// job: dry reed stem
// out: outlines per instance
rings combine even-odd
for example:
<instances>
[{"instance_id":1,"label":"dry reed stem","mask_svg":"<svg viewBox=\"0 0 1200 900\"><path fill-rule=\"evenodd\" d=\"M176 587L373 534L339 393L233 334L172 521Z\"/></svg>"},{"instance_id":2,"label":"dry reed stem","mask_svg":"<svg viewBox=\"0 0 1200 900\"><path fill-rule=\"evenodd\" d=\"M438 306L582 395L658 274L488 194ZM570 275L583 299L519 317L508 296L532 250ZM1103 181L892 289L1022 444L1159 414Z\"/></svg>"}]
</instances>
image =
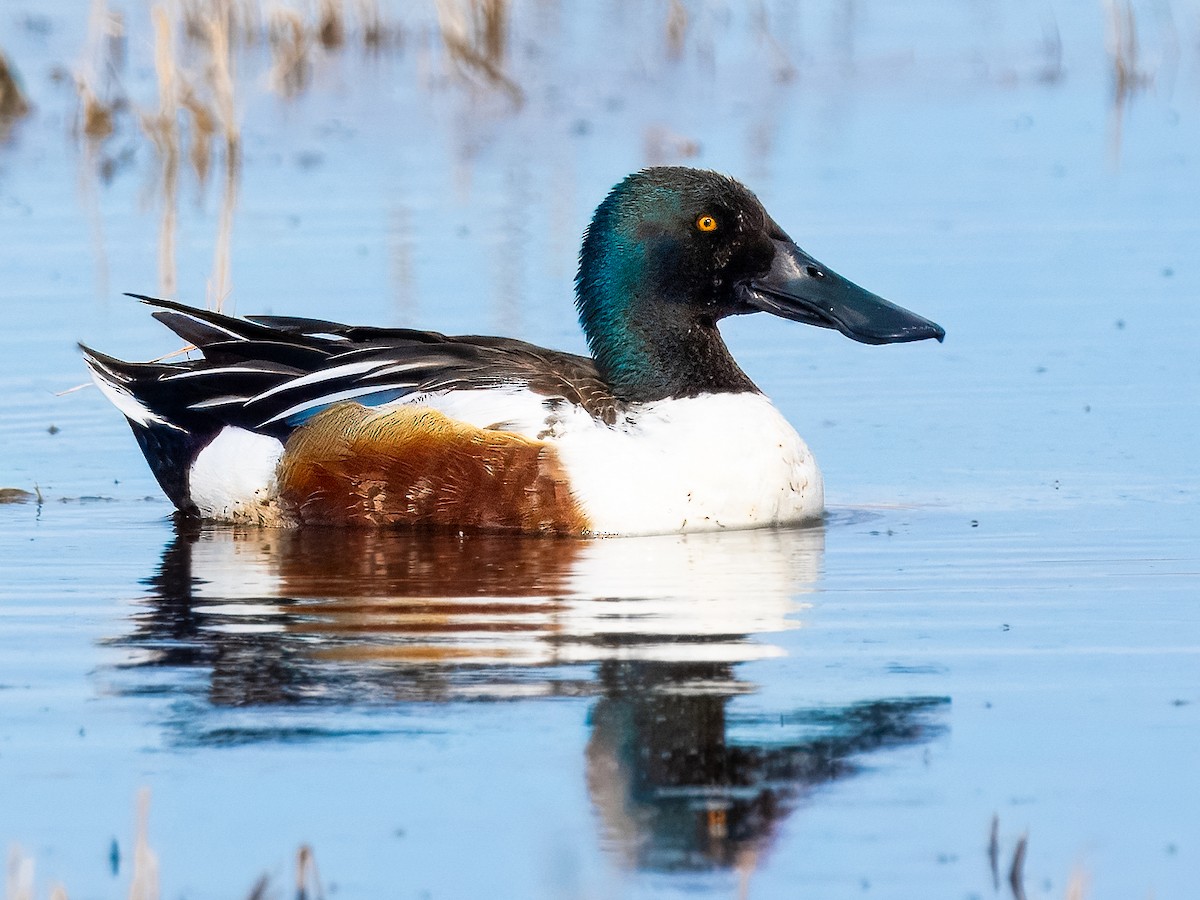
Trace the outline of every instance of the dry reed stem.
<instances>
[{"instance_id":1,"label":"dry reed stem","mask_svg":"<svg viewBox=\"0 0 1200 900\"><path fill-rule=\"evenodd\" d=\"M119 76L125 66L126 44L124 20L121 14L108 9L105 0L93 0L89 14L86 45L82 59L74 75L79 102L79 111L73 126L75 137L82 136L85 145L79 170L79 188L83 205L88 217L96 264L98 290L101 295L107 292L108 272L102 217L96 188L97 176L106 181L111 177L113 161L102 153L102 144L117 131L117 113L128 104L119 83Z\"/></svg>"},{"instance_id":2,"label":"dry reed stem","mask_svg":"<svg viewBox=\"0 0 1200 900\"><path fill-rule=\"evenodd\" d=\"M210 23L210 44L212 63L210 68L212 89L225 140L224 163L225 178L223 185L221 210L214 252L213 269L207 287L207 303L210 308L221 311L231 290L230 277L230 265L233 219L237 201L240 178L240 131L235 116L234 87L230 41L230 16L219 16Z\"/></svg>"},{"instance_id":3,"label":"dry reed stem","mask_svg":"<svg viewBox=\"0 0 1200 900\"><path fill-rule=\"evenodd\" d=\"M313 851L309 845L303 844L298 848L296 867L296 894L297 900L324 900L324 893L322 889Z\"/></svg>"},{"instance_id":4,"label":"dry reed stem","mask_svg":"<svg viewBox=\"0 0 1200 900\"><path fill-rule=\"evenodd\" d=\"M240 173L240 157L235 146L226 158L225 175L218 229L214 250L213 270L207 285L207 306L218 312L222 312L232 289L231 284L230 267L233 221L237 202Z\"/></svg>"},{"instance_id":5,"label":"dry reed stem","mask_svg":"<svg viewBox=\"0 0 1200 900\"><path fill-rule=\"evenodd\" d=\"M179 135L178 116L180 93L178 87L178 71L173 54L171 25L166 6L158 3L151 12L155 35L154 59L159 91L159 110L156 116L142 116L142 126L158 150L162 168L162 214L159 237L159 291L166 296L174 295L176 286L175 236L177 213L179 156Z\"/></svg>"},{"instance_id":6,"label":"dry reed stem","mask_svg":"<svg viewBox=\"0 0 1200 900\"><path fill-rule=\"evenodd\" d=\"M503 71L507 47L509 6L508 0L469 0L469 12L464 12L461 3L450 0L437 0L438 21L443 43L450 58L462 72L480 74L486 83L507 93L515 106L520 107L524 102L524 93L517 83Z\"/></svg>"},{"instance_id":7,"label":"dry reed stem","mask_svg":"<svg viewBox=\"0 0 1200 900\"><path fill-rule=\"evenodd\" d=\"M1139 46L1135 14L1129 0L1108 0L1107 5L1109 24L1107 39L1108 49L1113 68L1114 90L1117 96L1122 98L1149 83L1149 76L1139 68Z\"/></svg>"},{"instance_id":8,"label":"dry reed stem","mask_svg":"<svg viewBox=\"0 0 1200 900\"><path fill-rule=\"evenodd\" d=\"M186 84L182 90L180 100L182 107L191 115L191 138L189 158L201 184L206 181L211 160L211 141L217 129L216 118L212 111L200 100L192 86Z\"/></svg>"},{"instance_id":9,"label":"dry reed stem","mask_svg":"<svg viewBox=\"0 0 1200 900\"><path fill-rule=\"evenodd\" d=\"M82 123L76 126L85 138L85 145L79 172L78 186L81 197L81 203L87 214L96 267L97 286L100 296L108 292L108 270L103 223L96 187L97 174L104 178L100 145L115 130L112 107L99 102L88 85L81 77L77 77L76 84L81 103Z\"/></svg>"},{"instance_id":10,"label":"dry reed stem","mask_svg":"<svg viewBox=\"0 0 1200 900\"><path fill-rule=\"evenodd\" d=\"M258 7L258 0L180 0L180 14L183 25L182 34L188 40L205 47L211 47L214 25L227 35L232 36L235 42L247 45L257 44L259 37L261 13Z\"/></svg>"},{"instance_id":11,"label":"dry reed stem","mask_svg":"<svg viewBox=\"0 0 1200 900\"><path fill-rule=\"evenodd\" d=\"M684 48L689 19L686 8L680 0L670 0L666 24L667 55L670 60L678 60L682 57Z\"/></svg>"},{"instance_id":12,"label":"dry reed stem","mask_svg":"<svg viewBox=\"0 0 1200 900\"><path fill-rule=\"evenodd\" d=\"M481 35L484 49L488 57L499 62L503 60L507 45L507 23L510 0L475 0L472 6L475 16L477 32Z\"/></svg>"},{"instance_id":13,"label":"dry reed stem","mask_svg":"<svg viewBox=\"0 0 1200 900\"><path fill-rule=\"evenodd\" d=\"M31 108L19 81L15 69L9 62L5 54L0 50L0 127L27 114Z\"/></svg>"},{"instance_id":14,"label":"dry reed stem","mask_svg":"<svg viewBox=\"0 0 1200 900\"><path fill-rule=\"evenodd\" d=\"M377 0L357 0L357 17L360 23L361 37L364 46L369 49L377 51L389 42L389 34L386 26Z\"/></svg>"},{"instance_id":15,"label":"dry reed stem","mask_svg":"<svg viewBox=\"0 0 1200 900\"><path fill-rule=\"evenodd\" d=\"M157 121L153 122L154 132L151 136L160 138L167 143L171 143L177 129L178 93L178 70L175 62L172 44L172 31L166 5L159 3L152 8L151 13L155 36L154 57L159 97L159 112Z\"/></svg>"},{"instance_id":16,"label":"dry reed stem","mask_svg":"<svg viewBox=\"0 0 1200 900\"><path fill-rule=\"evenodd\" d=\"M187 345L153 359L146 361L150 364L160 363L179 356L183 356L190 352L199 349L193 344L187 344Z\"/></svg>"},{"instance_id":17,"label":"dry reed stem","mask_svg":"<svg viewBox=\"0 0 1200 900\"><path fill-rule=\"evenodd\" d=\"M750 900L750 886L751 878L757 868L759 853L753 849L747 848L739 851L736 857L735 867L738 877L738 889L737 896L738 900Z\"/></svg>"},{"instance_id":18,"label":"dry reed stem","mask_svg":"<svg viewBox=\"0 0 1200 900\"><path fill-rule=\"evenodd\" d=\"M317 35L319 41L326 50L340 49L346 41L346 30L341 0L319 0L318 8Z\"/></svg>"},{"instance_id":19,"label":"dry reed stem","mask_svg":"<svg viewBox=\"0 0 1200 900\"><path fill-rule=\"evenodd\" d=\"M1114 165L1119 162L1122 139L1125 109L1133 95L1150 83L1150 77L1139 65L1139 47L1136 18L1130 0L1106 0L1108 15L1108 28L1106 42L1112 66L1112 107L1110 119L1110 155Z\"/></svg>"},{"instance_id":20,"label":"dry reed stem","mask_svg":"<svg viewBox=\"0 0 1200 900\"><path fill-rule=\"evenodd\" d=\"M1081 867L1077 866L1072 871L1068 881L1065 896L1065 900L1086 900L1090 886L1090 879L1087 872Z\"/></svg>"},{"instance_id":21,"label":"dry reed stem","mask_svg":"<svg viewBox=\"0 0 1200 900\"><path fill-rule=\"evenodd\" d=\"M302 16L294 10L278 7L271 11L269 18L268 37L273 63L271 75L271 84L276 91L287 98L293 97L308 86L311 70L311 39Z\"/></svg>"},{"instance_id":22,"label":"dry reed stem","mask_svg":"<svg viewBox=\"0 0 1200 900\"><path fill-rule=\"evenodd\" d=\"M132 871L128 900L160 900L159 861L148 842L148 828L151 794L149 788L141 788L137 795ZM19 845L12 844L9 851L5 883L5 900L35 900L35 861L32 856L27 856ZM312 848L304 843L296 852L296 900L324 900L325 896ZM254 885L246 900L265 900L269 895L269 876L263 874ZM66 887L59 883L53 883L47 900L69 900ZM36 495L40 506L42 499L40 491Z\"/></svg>"},{"instance_id":23,"label":"dry reed stem","mask_svg":"<svg viewBox=\"0 0 1200 900\"><path fill-rule=\"evenodd\" d=\"M209 33L211 57L210 79L218 118L225 138L227 159L237 154L240 141L240 131L235 115L233 68L231 45L232 11L226 15L215 17L209 24Z\"/></svg>"},{"instance_id":24,"label":"dry reed stem","mask_svg":"<svg viewBox=\"0 0 1200 900\"><path fill-rule=\"evenodd\" d=\"M60 391L54 392L51 396L60 397L65 396L82 390L94 387L94 382L88 381Z\"/></svg>"},{"instance_id":25,"label":"dry reed stem","mask_svg":"<svg viewBox=\"0 0 1200 900\"><path fill-rule=\"evenodd\" d=\"M185 39L202 46L210 45L212 37L211 27L214 23L223 28L232 46L253 46L265 41L270 47L281 74L303 62L308 64L312 48L316 43L329 51L342 50L355 35L365 48L380 49L397 43L400 28L387 25L377 0L316 0L296 9L294 4L274 0L268 5L258 0L178 0ZM481 0L486 3L508 1L504 0ZM357 29L351 27L351 20L357 20ZM300 87L308 85L306 78Z\"/></svg>"},{"instance_id":26,"label":"dry reed stem","mask_svg":"<svg viewBox=\"0 0 1200 900\"><path fill-rule=\"evenodd\" d=\"M150 790L142 787L137 794L137 813L133 861L133 873L129 893L129 900L158 900L160 895L159 884L159 866L157 856L151 849L148 842L148 823L150 800Z\"/></svg>"},{"instance_id":27,"label":"dry reed stem","mask_svg":"<svg viewBox=\"0 0 1200 900\"><path fill-rule=\"evenodd\" d=\"M27 857L18 845L14 844L9 849L8 863L6 877L6 900L33 900L34 872L34 861L31 857Z\"/></svg>"},{"instance_id":28,"label":"dry reed stem","mask_svg":"<svg viewBox=\"0 0 1200 900\"><path fill-rule=\"evenodd\" d=\"M15 844L10 847L8 865L5 896L6 900L35 900L35 862L32 856L26 856L21 848ZM65 887L55 882L50 889L49 900L69 900ZM39 491L37 497L40 506L42 498Z\"/></svg>"},{"instance_id":29,"label":"dry reed stem","mask_svg":"<svg viewBox=\"0 0 1200 900\"><path fill-rule=\"evenodd\" d=\"M80 101L81 114L77 126L93 148L115 132L115 112L125 101L114 79L124 67L126 50L124 21L120 13L109 10L104 0L93 0L89 14L87 42L83 62L75 75L75 82Z\"/></svg>"},{"instance_id":30,"label":"dry reed stem","mask_svg":"<svg viewBox=\"0 0 1200 900\"><path fill-rule=\"evenodd\" d=\"M82 119L80 127L83 134L93 143L99 143L114 132L114 105L100 101L85 80L77 77L76 84L81 103Z\"/></svg>"}]
</instances>

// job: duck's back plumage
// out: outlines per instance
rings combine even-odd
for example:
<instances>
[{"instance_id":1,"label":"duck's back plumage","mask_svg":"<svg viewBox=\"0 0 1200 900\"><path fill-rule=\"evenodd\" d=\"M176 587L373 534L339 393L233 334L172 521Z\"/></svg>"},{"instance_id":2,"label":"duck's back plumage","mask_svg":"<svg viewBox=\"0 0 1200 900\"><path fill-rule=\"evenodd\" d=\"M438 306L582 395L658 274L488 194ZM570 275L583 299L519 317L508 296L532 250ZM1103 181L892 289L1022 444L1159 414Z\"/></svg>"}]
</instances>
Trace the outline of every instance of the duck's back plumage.
<instances>
[{"instance_id":1,"label":"duck's back plumage","mask_svg":"<svg viewBox=\"0 0 1200 900\"><path fill-rule=\"evenodd\" d=\"M337 400L352 400L372 406L414 395L467 389L521 387L546 398L577 405L598 419L611 423L616 415L616 401L590 358L543 348L519 340L484 336L450 336L430 331L351 326L326 320L270 316L251 316L241 319L141 295L137 298L160 309L153 315L199 351L202 357L169 363L128 363L85 348L89 361L114 376L123 390L175 424L233 425L284 439L293 428Z\"/></svg>"}]
</instances>

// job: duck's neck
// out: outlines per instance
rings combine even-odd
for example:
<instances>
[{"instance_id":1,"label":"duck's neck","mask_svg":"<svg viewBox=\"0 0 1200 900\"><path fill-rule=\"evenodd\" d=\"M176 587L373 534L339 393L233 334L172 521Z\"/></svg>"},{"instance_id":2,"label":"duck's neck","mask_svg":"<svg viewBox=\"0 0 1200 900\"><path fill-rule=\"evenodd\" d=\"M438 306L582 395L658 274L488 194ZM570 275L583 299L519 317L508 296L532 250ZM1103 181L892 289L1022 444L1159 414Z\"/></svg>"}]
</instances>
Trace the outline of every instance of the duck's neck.
<instances>
[{"instance_id":1,"label":"duck's neck","mask_svg":"<svg viewBox=\"0 0 1200 900\"><path fill-rule=\"evenodd\" d=\"M756 387L734 361L714 323L686 315L673 315L674 307L670 303L653 302L633 305L624 315L608 321L604 317L583 326L600 374L617 398L630 402L648 402L674 397L692 397L708 393L757 391Z\"/></svg>"},{"instance_id":2,"label":"duck's neck","mask_svg":"<svg viewBox=\"0 0 1200 900\"><path fill-rule=\"evenodd\" d=\"M671 250L660 246L651 254L645 242L624 239L618 230L596 227L603 224L595 221L585 237L576 284L576 302L580 320L600 374L617 398L629 402L648 402L674 397L692 397L708 393L732 393L758 391L754 384L738 366L723 341L713 317L704 315L693 297L680 295L680 289L657 275L647 262Z\"/></svg>"}]
</instances>

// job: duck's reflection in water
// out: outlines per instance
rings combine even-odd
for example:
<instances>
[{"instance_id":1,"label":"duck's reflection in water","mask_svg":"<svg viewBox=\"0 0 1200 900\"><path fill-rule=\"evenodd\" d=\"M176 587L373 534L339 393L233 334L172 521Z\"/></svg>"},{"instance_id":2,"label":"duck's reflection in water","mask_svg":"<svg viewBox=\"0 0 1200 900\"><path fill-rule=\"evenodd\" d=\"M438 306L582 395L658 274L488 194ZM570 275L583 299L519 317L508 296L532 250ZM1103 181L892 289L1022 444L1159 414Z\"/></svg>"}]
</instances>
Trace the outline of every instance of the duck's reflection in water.
<instances>
[{"instance_id":1,"label":"duck's reflection in water","mask_svg":"<svg viewBox=\"0 0 1200 900\"><path fill-rule=\"evenodd\" d=\"M738 685L727 665L690 665L674 671L659 664L604 663L601 667L602 697L594 707L588 753L588 787L612 840L628 864L641 869L674 870L751 865L776 827L813 787L854 773L856 758L875 749L926 740L939 729L929 714L946 700L929 697L874 701L839 707L796 710L782 715L733 718L727 711L728 689ZM808 734L788 741L761 741L737 737L740 729L786 724L790 735ZM711 686L711 692L681 689L680 676Z\"/></svg>"},{"instance_id":2,"label":"duck's reflection in water","mask_svg":"<svg viewBox=\"0 0 1200 900\"><path fill-rule=\"evenodd\" d=\"M738 664L784 654L770 636L802 625L805 595L818 575L825 535L819 528L585 541L504 536L310 529L295 531L181 528L149 583L153 589L129 634L113 642L130 650L121 683L127 690L195 691L196 677L179 678L180 669L204 670L204 700L176 725L185 742L227 742L346 733L344 719L381 704L574 695L594 696L586 758L588 788L609 840L629 864L645 869L724 867L761 848L779 822L811 787L854 772L854 759L877 748L924 740L938 728L931 714L939 699L870 700L849 706L773 710L760 721L730 713L730 699L756 690ZM279 728L280 712L314 707L338 708L333 728ZM221 709L271 707L231 722ZM162 669L170 684L155 686L146 669ZM787 741L763 725L787 721ZM197 725L206 715L223 721Z\"/></svg>"}]
</instances>

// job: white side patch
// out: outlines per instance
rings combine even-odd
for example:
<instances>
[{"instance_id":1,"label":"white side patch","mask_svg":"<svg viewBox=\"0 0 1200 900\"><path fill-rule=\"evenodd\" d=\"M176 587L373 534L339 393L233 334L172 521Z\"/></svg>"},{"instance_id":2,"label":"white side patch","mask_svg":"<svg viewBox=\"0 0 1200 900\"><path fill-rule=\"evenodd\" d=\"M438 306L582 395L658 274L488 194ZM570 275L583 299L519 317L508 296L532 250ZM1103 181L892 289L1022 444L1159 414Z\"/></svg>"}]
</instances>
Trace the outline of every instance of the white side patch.
<instances>
[{"instance_id":1,"label":"white side patch","mask_svg":"<svg viewBox=\"0 0 1200 900\"><path fill-rule=\"evenodd\" d=\"M664 400L635 407L613 429L590 421L570 421L553 442L566 468L571 489L598 533L643 534L700 531L795 523L818 518L823 510L823 478L808 447L770 402L759 394L739 393Z\"/></svg>"},{"instance_id":2,"label":"white side patch","mask_svg":"<svg viewBox=\"0 0 1200 900\"><path fill-rule=\"evenodd\" d=\"M202 516L226 521L271 524L276 515L272 502L275 498L275 472L284 445L277 439L227 425L211 443L198 454L189 471L190 496Z\"/></svg>"},{"instance_id":3,"label":"white side patch","mask_svg":"<svg viewBox=\"0 0 1200 900\"><path fill-rule=\"evenodd\" d=\"M455 390L414 394L404 398L396 404L416 404L430 407L454 419L479 428L498 426L502 429L537 439L547 428L548 411L545 402L548 398L521 386L502 387L467 390ZM589 421L590 416L583 414Z\"/></svg>"}]
</instances>

